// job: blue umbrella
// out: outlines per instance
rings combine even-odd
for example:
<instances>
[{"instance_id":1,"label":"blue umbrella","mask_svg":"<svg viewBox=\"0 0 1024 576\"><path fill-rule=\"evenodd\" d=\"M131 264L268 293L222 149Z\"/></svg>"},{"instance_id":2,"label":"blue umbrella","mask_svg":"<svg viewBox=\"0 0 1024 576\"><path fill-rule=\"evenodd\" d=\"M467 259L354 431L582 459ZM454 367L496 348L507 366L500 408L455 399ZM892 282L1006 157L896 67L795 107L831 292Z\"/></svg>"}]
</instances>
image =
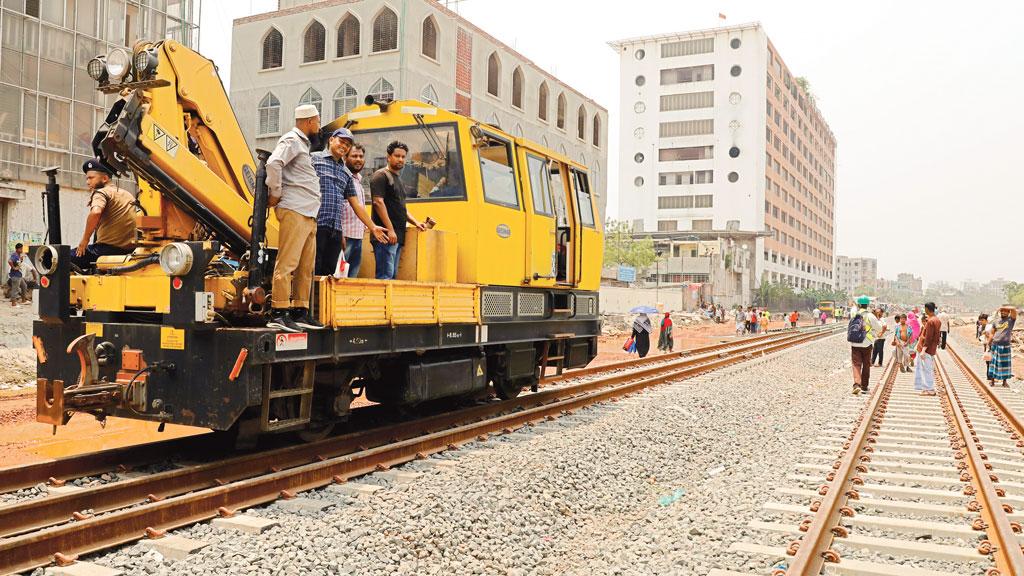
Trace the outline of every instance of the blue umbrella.
<instances>
[{"instance_id":1,"label":"blue umbrella","mask_svg":"<svg viewBox=\"0 0 1024 576\"><path fill-rule=\"evenodd\" d=\"M654 307L648 306L639 306L632 308L629 312L633 314L637 314L641 313L648 314L657 314L658 310Z\"/></svg>"}]
</instances>

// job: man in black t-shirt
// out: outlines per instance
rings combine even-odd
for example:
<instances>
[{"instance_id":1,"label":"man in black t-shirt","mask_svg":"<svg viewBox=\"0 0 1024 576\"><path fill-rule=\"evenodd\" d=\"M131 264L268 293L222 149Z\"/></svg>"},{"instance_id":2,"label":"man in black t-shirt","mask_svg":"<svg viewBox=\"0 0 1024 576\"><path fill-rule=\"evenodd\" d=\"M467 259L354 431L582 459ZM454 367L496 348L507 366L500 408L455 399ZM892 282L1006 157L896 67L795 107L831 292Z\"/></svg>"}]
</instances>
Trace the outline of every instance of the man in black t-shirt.
<instances>
[{"instance_id":1,"label":"man in black t-shirt","mask_svg":"<svg viewBox=\"0 0 1024 576\"><path fill-rule=\"evenodd\" d=\"M404 143L396 141L389 144L387 148L387 167L378 170L370 177L370 185L373 208L373 222L387 229L387 243L378 242L375 238L371 240L376 262L376 279L394 279L398 269L401 250L405 240L405 230L407 222L421 230L426 230L425 224L419 222L406 210L406 193L399 174L405 165L408 148Z\"/></svg>"}]
</instances>

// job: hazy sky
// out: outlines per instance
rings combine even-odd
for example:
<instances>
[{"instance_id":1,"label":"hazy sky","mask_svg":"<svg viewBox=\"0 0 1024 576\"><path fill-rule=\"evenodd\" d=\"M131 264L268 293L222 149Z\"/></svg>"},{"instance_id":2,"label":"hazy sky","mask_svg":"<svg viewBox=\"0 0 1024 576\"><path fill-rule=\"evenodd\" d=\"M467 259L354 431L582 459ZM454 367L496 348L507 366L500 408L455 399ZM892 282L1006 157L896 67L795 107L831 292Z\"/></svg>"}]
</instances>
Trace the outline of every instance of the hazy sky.
<instances>
[{"instance_id":1,"label":"hazy sky","mask_svg":"<svg viewBox=\"0 0 1024 576\"><path fill-rule=\"evenodd\" d=\"M837 140L836 254L877 257L880 276L894 279L898 272L911 272L929 281L995 278L1024 279L1024 259L1015 253L1024 207L1024 149L1020 140L1024 130L1024 52L1018 26L1024 19L1024 2L846 2L643 0L612 4L577 0L518 0L515 4L490 0L464 0L458 8L462 15L610 110L608 216L617 216L618 58L605 42L628 37L760 21L794 75L806 77ZM231 18L276 8L276 0L206 0L201 25L201 50L218 63L226 83L229 76Z\"/></svg>"}]
</instances>

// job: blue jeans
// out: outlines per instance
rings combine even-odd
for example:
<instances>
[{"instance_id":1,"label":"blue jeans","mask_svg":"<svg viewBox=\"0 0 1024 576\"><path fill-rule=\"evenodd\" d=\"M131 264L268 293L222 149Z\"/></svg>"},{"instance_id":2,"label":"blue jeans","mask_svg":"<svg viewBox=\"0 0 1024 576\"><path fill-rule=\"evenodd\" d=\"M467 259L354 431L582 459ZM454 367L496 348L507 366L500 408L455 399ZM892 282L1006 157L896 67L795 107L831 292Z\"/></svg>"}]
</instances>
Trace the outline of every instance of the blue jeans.
<instances>
[{"instance_id":1,"label":"blue jeans","mask_svg":"<svg viewBox=\"0 0 1024 576\"><path fill-rule=\"evenodd\" d=\"M346 246L344 252L345 258L349 265L349 269L348 278L354 278L358 277L362 254L362 238L355 239L353 238L346 238Z\"/></svg>"},{"instance_id":2,"label":"blue jeans","mask_svg":"<svg viewBox=\"0 0 1024 576\"><path fill-rule=\"evenodd\" d=\"M371 241L375 257L376 265L376 279L383 279L385 280L394 279L398 269L399 262L402 244L382 244Z\"/></svg>"}]
</instances>

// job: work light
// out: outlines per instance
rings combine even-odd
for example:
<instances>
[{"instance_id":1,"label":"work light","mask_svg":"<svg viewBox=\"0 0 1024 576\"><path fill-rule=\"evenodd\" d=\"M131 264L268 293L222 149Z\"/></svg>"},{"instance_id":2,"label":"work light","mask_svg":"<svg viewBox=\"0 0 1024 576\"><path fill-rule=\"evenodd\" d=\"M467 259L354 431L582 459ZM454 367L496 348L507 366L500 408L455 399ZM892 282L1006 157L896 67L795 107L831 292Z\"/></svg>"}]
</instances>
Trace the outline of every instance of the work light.
<instances>
[{"instance_id":1,"label":"work light","mask_svg":"<svg viewBox=\"0 0 1024 576\"><path fill-rule=\"evenodd\" d=\"M193 256L191 248L185 243L177 242L166 245L162 248L159 255L159 263L163 271L170 276L181 276L186 274L190 271L193 261Z\"/></svg>"}]
</instances>

